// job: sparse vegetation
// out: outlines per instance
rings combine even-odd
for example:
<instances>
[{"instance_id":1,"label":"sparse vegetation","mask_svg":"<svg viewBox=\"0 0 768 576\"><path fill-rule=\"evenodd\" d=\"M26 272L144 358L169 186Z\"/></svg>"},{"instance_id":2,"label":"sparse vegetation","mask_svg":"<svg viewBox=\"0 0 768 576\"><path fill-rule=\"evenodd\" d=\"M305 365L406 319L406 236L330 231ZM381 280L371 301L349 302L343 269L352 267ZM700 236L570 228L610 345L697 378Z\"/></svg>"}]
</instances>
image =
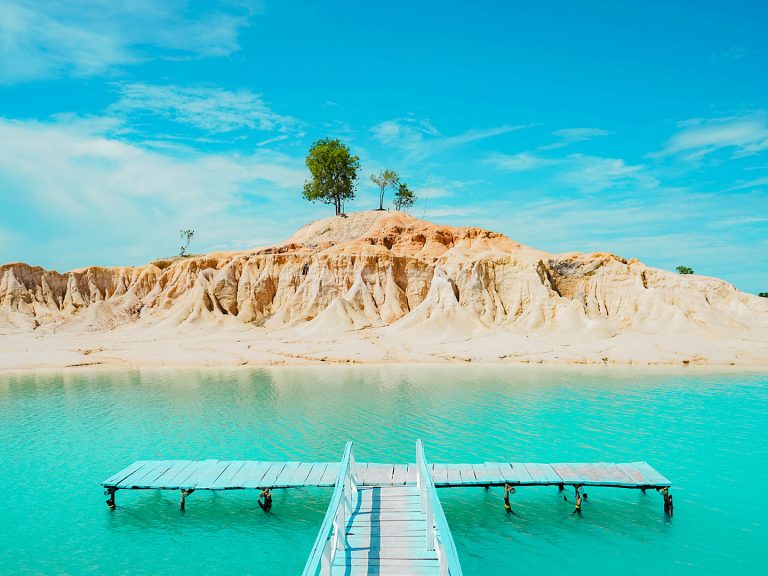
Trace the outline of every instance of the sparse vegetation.
<instances>
[{"instance_id":1,"label":"sparse vegetation","mask_svg":"<svg viewBox=\"0 0 768 576\"><path fill-rule=\"evenodd\" d=\"M417 198L415 194L411 191L406 183L399 183L398 189L395 196L395 210L404 210L413 206Z\"/></svg>"},{"instance_id":2,"label":"sparse vegetation","mask_svg":"<svg viewBox=\"0 0 768 576\"><path fill-rule=\"evenodd\" d=\"M399 175L394 170L386 169L378 173L370 176L371 181L379 187L380 191L380 203L379 210L383 210L384 197L386 188L398 186L399 180Z\"/></svg>"},{"instance_id":3,"label":"sparse vegetation","mask_svg":"<svg viewBox=\"0 0 768 576\"><path fill-rule=\"evenodd\" d=\"M676 271L680 274L687 275L694 274L694 270L692 268L685 266L680 265L676 267Z\"/></svg>"},{"instance_id":4,"label":"sparse vegetation","mask_svg":"<svg viewBox=\"0 0 768 576\"><path fill-rule=\"evenodd\" d=\"M194 236L194 230L190 229L180 230L180 237L182 241L182 245L180 247L179 256L182 257L189 256L188 250L190 242Z\"/></svg>"},{"instance_id":5,"label":"sparse vegetation","mask_svg":"<svg viewBox=\"0 0 768 576\"><path fill-rule=\"evenodd\" d=\"M304 183L303 197L312 202L317 201L327 204L334 204L337 215L343 214L344 202L354 198L359 167L359 157L352 155L348 147L337 139L324 138L317 141L313 144L306 158L305 162L312 176L311 180Z\"/></svg>"}]
</instances>

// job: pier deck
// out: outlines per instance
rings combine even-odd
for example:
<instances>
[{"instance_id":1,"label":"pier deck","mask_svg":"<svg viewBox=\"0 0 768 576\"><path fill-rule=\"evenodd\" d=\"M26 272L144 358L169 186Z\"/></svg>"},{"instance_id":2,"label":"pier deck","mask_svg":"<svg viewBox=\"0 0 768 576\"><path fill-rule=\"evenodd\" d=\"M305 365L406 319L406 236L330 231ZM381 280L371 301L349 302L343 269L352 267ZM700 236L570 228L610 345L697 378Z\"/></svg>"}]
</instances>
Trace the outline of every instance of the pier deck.
<instances>
[{"instance_id":1,"label":"pier deck","mask_svg":"<svg viewBox=\"0 0 768 576\"><path fill-rule=\"evenodd\" d=\"M487 462L479 464L429 464L421 440L416 442L416 463L400 464L356 463L352 443L348 441L341 462L290 462L206 460L143 460L135 462L102 482L110 497L106 504L115 509L115 493L119 490L180 490L182 511L186 497L198 490L257 490L265 488L334 487L331 501L304 570L304 576L340 574L395 574L461 576L462 572L455 544L436 489L472 486L501 486L508 483L517 486L598 486L643 489L664 489L665 512L671 513L670 481L646 463L542 463Z\"/></svg>"},{"instance_id":2,"label":"pier deck","mask_svg":"<svg viewBox=\"0 0 768 576\"><path fill-rule=\"evenodd\" d=\"M102 482L103 487L119 489L214 490L258 489L263 488L334 487L339 470L339 462L284 462L197 460L136 461ZM672 483L645 462L623 463L560 463L550 464L528 463L487 462L480 464L429 464L436 488L471 486L499 486L508 483L521 486L574 485L632 488L657 488L670 487ZM415 484L417 469L416 463L402 464L357 463L355 473L359 486L393 486Z\"/></svg>"}]
</instances>

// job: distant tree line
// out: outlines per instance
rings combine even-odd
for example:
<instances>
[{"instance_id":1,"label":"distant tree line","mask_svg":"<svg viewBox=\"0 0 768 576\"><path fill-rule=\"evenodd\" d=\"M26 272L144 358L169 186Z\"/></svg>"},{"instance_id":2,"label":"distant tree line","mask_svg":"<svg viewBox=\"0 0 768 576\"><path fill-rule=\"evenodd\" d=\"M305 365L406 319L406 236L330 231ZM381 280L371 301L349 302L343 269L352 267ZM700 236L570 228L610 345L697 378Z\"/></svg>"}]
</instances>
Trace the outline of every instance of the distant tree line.
<instances>
[{"instance_id":1,"label":"distant tree line","mask_svg":"<svg viewBox=\"0 0 768 576\"><path fill-rule=\"evenodd\" d=\"M334 205L336 215L344 215L344 204L354 198L360 169L359 157L352 154L349 148L338 139L322 138L312 145L304 162L310 171L311 179L305 182L302 196L309 201ZM402 182L398 173L390 169L385 169L370 176L371 181L379 188L379 203L378 210L384 210L385 197L387 189L394 189L394 206L396 210L405 210L413 206L417 198L415 194L406 183Z\"/></svg>"}]
</instances>

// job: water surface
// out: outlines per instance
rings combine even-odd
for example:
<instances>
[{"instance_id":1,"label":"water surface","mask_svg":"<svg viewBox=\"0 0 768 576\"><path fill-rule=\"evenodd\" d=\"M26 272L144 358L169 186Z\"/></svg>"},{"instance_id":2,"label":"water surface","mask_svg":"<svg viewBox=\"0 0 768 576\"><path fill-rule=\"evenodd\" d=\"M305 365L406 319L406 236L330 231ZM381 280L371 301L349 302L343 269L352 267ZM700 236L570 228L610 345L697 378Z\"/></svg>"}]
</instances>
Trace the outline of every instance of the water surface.
<instances>
[{"instance_id":1,"label":"water surface","mask_svg":"<svg viewBox=\"0 0 768 576\"><path fill-rule=\"evenodd\" d=\"M423 438L431 461L648 461L674 482L675 517L665 518L659 494L615 489L591 489L582 517L571 516L571 507L554 488L520 488L513 497L514 516L504 513L501 489L448 489L439 491L467 574L676 574L763 574L762 551L768 543L764 487L768 474L768 376L751 374L660 373L647 371L521 369L476 367L385 367L367 368L289 368L237 370L0 374L0 574L300 574L330 497L330 489L303 489L277 492L272 513L266 516L255 504L255 492L193 493L184 514L178 510L178 493L119 491L117 511L108 511L98 482L137 459L188 459L339 460L346 439L354 440L359 461L413 461L415 439Z\"/></svg>"}]
</instances>

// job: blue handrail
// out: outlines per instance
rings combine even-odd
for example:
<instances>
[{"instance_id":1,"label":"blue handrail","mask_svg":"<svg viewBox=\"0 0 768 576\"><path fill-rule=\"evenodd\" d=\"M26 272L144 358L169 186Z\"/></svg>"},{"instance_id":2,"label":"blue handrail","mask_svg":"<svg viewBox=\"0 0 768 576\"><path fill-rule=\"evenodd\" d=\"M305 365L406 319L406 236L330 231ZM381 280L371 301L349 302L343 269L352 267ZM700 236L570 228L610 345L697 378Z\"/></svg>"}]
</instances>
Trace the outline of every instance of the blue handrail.
<instances>
[{"instance_id":1,"label":"blue handrail","mask_svg":"<svg viewBox=\"0 0 768 576\"><path fill-rule=\"evenodd\" d=\"M431 471L427 466L422 439L418 439L416 443L417 471L417 483L421 497L422 509L426 513L427 533L427 550L436 550L440 567L440 575L445 576L462 576L463 574L454 541L439 499L437 495Z\"/></svg>"},{"instance_id":2,"label":"blue handrail","mask_svg":"<svg viewBox=\"0 0 768 576\"><path fill-rule=\"evenodd\" d=\"M346 525L348 514L353 506L352 493L357 490L357 481L354 471L355 463L353 451L353 442L347 442L344 452L332 497L319 532L303 572L303 576L315 576L319 569L325 574L330 574L331 566L337 550L343 550L346 533Z\"/></svg>"}]
</instances>

